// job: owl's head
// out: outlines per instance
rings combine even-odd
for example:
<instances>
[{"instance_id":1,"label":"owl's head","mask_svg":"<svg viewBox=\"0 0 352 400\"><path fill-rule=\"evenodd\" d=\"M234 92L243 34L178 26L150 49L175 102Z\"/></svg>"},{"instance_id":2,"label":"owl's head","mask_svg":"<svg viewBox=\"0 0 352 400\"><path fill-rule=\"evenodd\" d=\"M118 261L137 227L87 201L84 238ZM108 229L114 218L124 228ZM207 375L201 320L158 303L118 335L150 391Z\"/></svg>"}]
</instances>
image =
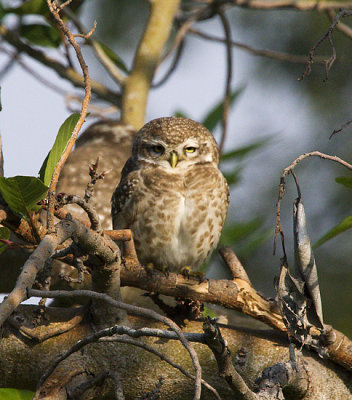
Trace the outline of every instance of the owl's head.
<instances>
[{"instance_id":1,"label":"owl's head","mask_svg":"<svg viewBox=\"0 0 352 400\"><path fill-rule=\"evenodd\" d=\"M155 119L144 125L135 137L132 150L132 157L137 161L147 165L161 166L174 169L186 167L192 164L203 164L210 163L218 165L219 159L219 154L216 142L212 134L201 124L190 119L178 117L164 117Z\"/></svg>"}]
</instances>

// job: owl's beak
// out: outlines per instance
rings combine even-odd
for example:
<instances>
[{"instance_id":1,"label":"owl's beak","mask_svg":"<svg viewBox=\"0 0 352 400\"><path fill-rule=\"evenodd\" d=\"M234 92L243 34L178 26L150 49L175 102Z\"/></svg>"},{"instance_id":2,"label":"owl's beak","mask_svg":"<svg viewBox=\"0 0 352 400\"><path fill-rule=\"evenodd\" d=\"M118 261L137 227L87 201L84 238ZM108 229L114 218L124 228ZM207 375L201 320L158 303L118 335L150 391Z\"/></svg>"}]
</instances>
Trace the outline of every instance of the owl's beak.
<instances>
[{"instance_id":1,"label":"owl's beak","mask_svg":"<svg viewBox=\"0 0 352 400\"><path fill-rule=\"evenodd\" d=\"M170 160L169 158L170 165L173 167L171 168L175 168L178 162L178 157L176 152L174 151L172 153L171 151Z\"/></svg>"}]
</instances>

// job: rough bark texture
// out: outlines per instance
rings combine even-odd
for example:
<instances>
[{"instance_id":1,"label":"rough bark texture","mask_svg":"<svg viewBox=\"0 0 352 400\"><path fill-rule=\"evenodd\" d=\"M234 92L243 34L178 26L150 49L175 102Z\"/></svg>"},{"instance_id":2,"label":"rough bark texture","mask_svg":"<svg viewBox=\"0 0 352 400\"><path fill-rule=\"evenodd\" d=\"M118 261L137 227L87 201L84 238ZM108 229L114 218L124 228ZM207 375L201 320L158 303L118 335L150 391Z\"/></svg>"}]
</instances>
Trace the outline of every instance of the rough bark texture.
<instances>
[{"instance_id":1,"label":"rough bark texture","mask_svg":"<svg viewBox=\"0 0 352 400\"><path fill-rule=\"evenodd\" d=\"M60 364L45 385L48 397L51 391L59 398L63 392L63 386L72 382L72 377L81 378L91 377L105 370L117 370L121 376L125 392L126 399L133 399L148 391L153 390L159 377L163 378L161 393L161 399L192 399L194 386L191 380L186 378L173 368L153 355L129 345L112 343L97 343L89 345ZM67 332L39 343L24 337L14 327L7 325L0 346L0 387L15 387L34 390L37 382L52 360L79 340L93 331L90 323L86 321ZM284 336L270 330L257 330L220 328L230 348L234 365L251 388L255 379L261 375L263 369L278 362L288 361L288 344ZM347 399L352 397L352 384L350 376L346 371L332 363L323 361L313 354L305 352L303 362L310 378L310 384L305 399L324 400ZM224 380L218 377L216 361L208 347L202 344L194 344L199 356L203 371L203 378L216 387L223 399L234 399L233 394ZM155 338L143 338L142 340L156 348L191 372L193 370L189 356L180 343L172 340L166 341ZM82 399L95 399L111 398L111 381L107 380L102 386L85 393ZM66 310L57 310L50 313L51 325L67 319ZM135 318L129 318L130 325L138 328L143 326L162 327L158 324ZM35 306L22 306L17 313L18 318L31 316ZM202 323L191 322L186 325L185 332L202 332ZM202 399L214 398L204 387L202 388ZM37 330L48 330L51 326L38 326Z\"/></svg>"}]
</instances>

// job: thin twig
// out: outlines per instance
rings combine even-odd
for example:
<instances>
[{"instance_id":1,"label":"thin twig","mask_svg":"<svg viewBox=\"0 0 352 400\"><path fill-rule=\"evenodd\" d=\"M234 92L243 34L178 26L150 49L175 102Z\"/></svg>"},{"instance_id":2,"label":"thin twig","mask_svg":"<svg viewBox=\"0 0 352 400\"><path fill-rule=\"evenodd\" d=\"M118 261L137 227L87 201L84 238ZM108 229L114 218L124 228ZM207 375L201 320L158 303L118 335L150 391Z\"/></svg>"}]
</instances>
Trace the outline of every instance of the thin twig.
<instances>
[{"instance_id":1,"label":"thin twig","mask_svg":"<svg viewBox=\"0 0 352 400\"><path fill-rule=\"evenodd\" d=\"M350 39L352 39L352 28L349 26L339 21L340 22L336 25L336 29L343 33L344 34ZM327 13L331 22L333 23L336 16L336 13L332 10L328 10Z\"/></svg>"},{"instance_id":2,"label":"thin twig","mask_svg":"<svg viewBox=\"0 0 352 400\"><path fill-rule=\"evenodd\" d=\"M52 69L61 77L67 80L75 86L77 87L84 88L84 80L81 75L71 68L65 66L56 60L49 57L43 52L30 46L26 43L15 33L11 31L4 26L0 24L0 36L11 45L15 47L18 51L26 54L42 64ZM120 99L121 101L120 93L114 92L99 82L91 80L91 85L93 93L100 98L118 106L120 106Z\"/></svg>"},{"instance_id":3,"label":"thin twig","mask_svg":"<svg viewBox=\"0 0 352 400\"><path fill-rule=\"evenodd\" d=\"M151 86L152 90L161 86L170 78L177 67L184 49L185 39L183 38L177 48L176 53L172 62L168 70L165 74L157 83L153 83Z\"/></svg>"},{"instance_id":4,"label":"thin twig","mask_svg":"<svg viewBox=\"0 0 352 400\"><path fill-rule=\"evenodd\" d=\"M59 11L63 8L65 3L59 6L56 0L47 0L48 6L56 22L64 33L76 52L77 58L81 67L84 79L85 87L85 95L82 103L82 107L80 117L75 127L63 153L60 158L60 159L55 167L49 187L48 194L48 205L47 228L49 233L54 231L55 194L57 183L62 169L71 151L78 136L78 134L87 116L87 109L91 96L91 87L88 69L83 57L80 47L77 43L73 35L69 30L59 15Z\"/></svg>"},{"instance_id":5,"label":"thin twig","mask_svg":"<svg viewBox=\"0 0 352 400\"><path fill-rule=\"evenodd\" d=\"M200 399L201 389L201 369L198 357L193 347L187 340L182 331L173 321L166 317L159 314L152 310L127 304L116 300L104 293L100 293L88 290L59 291L61 290L53 291L42 291L30 289L28 291L29 296L36 296L52 298L67 298L86 297L98 300L103 301L112 306L123 310L133 315L141 316L145 318L150 318L165 324L175 331L182 344L190 354L195 371L195 388L194 399ZM38 384L39 387L47 377L53 372L53 368L50 368L41 378ZM80 341L75 345L79 346ZM116 328L112 326L111 330Z\"/></svg>"},{"instance_id":6,"label":"thin twig","mask_svg":"<svg viewBox=\"0 0 352 400\"><path fill-rule=\"evenodd\" d=\"M281 61L285 61L293 63L297 63L306 64L308 57L306 56L295 55L271 50L263 49L256 49L248 45L235 41L231 40L231 45L240 49L247 51L252 54L256 56L260 56L278 60ZM189 33L211 41L222 43L226 43L225 39L212 35L208 33L197 30L191 27L188 31ZM315 63L325 65L326 59L328 57L320 56L315 56Z\"/></svg>"},{"instance_id":7,"label":"thin twig","mask_svg":"<svg viewBox=\"0 0 352 400\"><path fill-rule=\"evenodd\" d=\"M286 255L284 241L284 234L282 229L280 217L281 211L281 201L285 193L286 175L292 172L299 162L309 157L316 156L320 158L336 162L342 165L352 171L352 165L348 163L340 158L336 156L332 156L316 151L312 152L303 154L296 158L289 166L284 169L283 173L280 178L279 192L277 204L276 215L276 221L274 241L274 255L276 251L276 239L279 234L281 235L284 258Z\"/></svg>"},{"instance_id":8,"label":"thin twig","mask_svg":"<svg viewBox=\"0 0 352 400\"><path fill-rule=\"evenodd\" d=\"M90 37L87 37L87 32L86 30L77 17L69 8L65 8L64 13L69 17L76 27L81 33L89 42L91 44L94 51L97 57L103 66L110 75L113 80L120 85L123 85L125 78L119 69L116 65L106 54L102 48L98 41L95 40Z\"/></svg>"},{"instance_id":9,"label":"thin twig","mask_svg":"<svg viewBox=\"0 0 352 400\"><path fill-rule=\"evenodd\" d=\"M227 65L226 76L226 80L223 104L222 127L222 133L220 142L219 147L219 151L221 155L223 149L226 138L227 130L228 118L230 103L230 98L232 75L232 66L233 64L232 59L231 36L231 30L230 25L223 10L219 7L218 14L222 23L224 31L226 43L226 57Z\"/></svg>"},{"instance_id":10,"label":"thin twig","mask_svg":"<svg viewBox=\"0 0 352 400\"><path fill-rule=\"evenodd\" d=\"M130 338L122 337L113 337L109 338L103 338L98 341L109 341L122 343L129 344L139 347L155 355L172 366L177 369L183 374L190 379L194 380L194 376L187 371L180 365L174 362L162 353L150 346L146 344ZM221 398L216 389L209 384L205 380L201 380L203 386L213 393L216 399L221 400ZM187 334L186 335L186 336L189 341ZM170 331L165 331L168 332Z\"/></svg>"},{"instance_id":11,"label":"thin twig","mask_svg":"<svg viewBox=\"0 0 352 400\"><path fill-rule=\"evenodd\" d=\"M302 11L322 11L331 9L333 10L341 8L342 4L345 9L352 9L352 1L347 1L341 4L341 1L327 1L305 0L217 0L218 3L224 5L234 5L238 7L246 8L251 9L268 10L279 9L292 9Z\"/></svg>"},{"instance_id":12,"label":"thin twig","mask_svg":"<svg viewBox=\"0 0 352 400\"><path fill-rule=\"evenodd\" d=\"M310 74L314 60L315 53L317 49L323 41L327 38L330 45L331 51L332 49L332 54L330 58L326 60L325 67L326 76L325 77L325 81L328 79L328 75L331 68L336 59L336 50L334 44L332 40L332 34L336 26L341 18L351 15L351 11L343 10L335 15L333 23L331 24L326 33L315 42L310 51L308 57L306 68L302 75L297 80L301 81Z\"/></svg>"},{"instance_id":13,"label":"thin twig","mask_svg":"<svg viewBox=\"0 0 352 400\"><path fill-rule=\"evenodd\" d=\"M75 204L82 208L86 212L91 223L91 229L99 233L103 232L99 218L99 216L93 205L89 203L77 195L69 195L60 193L56 196L60 207L69 204Z\"/></svg>"},{"instance_id":14,"label":"thin twig","mask_svg":"<svg viewBox=\"0 0 352 400\"><path fill-rule=\"evenodd\" d=\"M336 134L341 132L342 131L348 126L352 123L352 120L350 120L345 123L339 128L338 129L334 129L334 130L331 135L330 134L329 140Z\"/></svg>"},{"instance_id":15,"label":"thin twig","mask_svg":"<svg viewBox=\"0 0 352 400\"><path fill-rule=\"evenodd\" d=\"M70 399L78 398L86 391L90 388L96 386L101 386L106 379L112 379L115 385L115 396L116 400L125 400L122 383L120 376L117 371L106 370L88 380L73 388L66 388L68 397Z\"/></svg>"}]
</instances>

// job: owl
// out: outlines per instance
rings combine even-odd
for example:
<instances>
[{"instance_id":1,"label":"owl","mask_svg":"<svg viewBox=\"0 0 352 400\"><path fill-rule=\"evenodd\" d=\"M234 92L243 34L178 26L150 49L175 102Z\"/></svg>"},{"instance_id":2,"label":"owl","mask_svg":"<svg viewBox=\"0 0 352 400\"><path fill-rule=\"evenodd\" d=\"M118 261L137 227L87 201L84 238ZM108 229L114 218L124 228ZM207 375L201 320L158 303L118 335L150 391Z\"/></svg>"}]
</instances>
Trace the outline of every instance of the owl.
<instances>
[{"instance_id":1,"label":"owl","mask_svg":"<svg viewBox=\"0 0 352 400\"><path fill-rule=\"evenodd\" d=\"M218 243L227 212L229 201L228 185L218 167L219 161L219 154L216 142L211 133L199 123L186 118L166 117L153 120L142 127L134 139L131 154L122 171L121 180L112 197L113 229L131 229L139 261L144 265L151 263L156 267L174 272L179 272L186 267L197 269L207 259Z\"/></svg>"}]
</instances>

